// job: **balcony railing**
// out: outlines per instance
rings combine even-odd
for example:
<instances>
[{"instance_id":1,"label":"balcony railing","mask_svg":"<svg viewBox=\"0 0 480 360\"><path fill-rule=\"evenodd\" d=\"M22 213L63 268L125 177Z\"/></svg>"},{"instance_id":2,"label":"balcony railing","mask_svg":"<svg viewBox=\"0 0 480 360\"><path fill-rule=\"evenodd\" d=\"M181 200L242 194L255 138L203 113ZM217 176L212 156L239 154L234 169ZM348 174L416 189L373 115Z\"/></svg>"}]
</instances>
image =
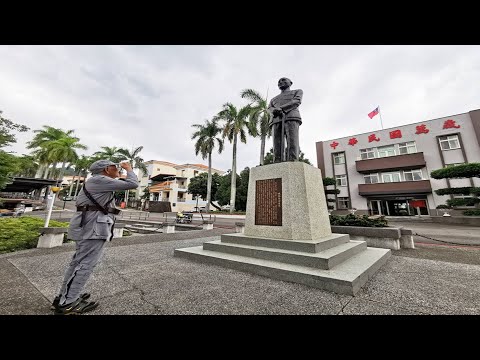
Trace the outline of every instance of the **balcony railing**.
<instances>
[{"instance_id":1,"label":"balcony railing","mask_svg":"<svg viewBox=\"0 0 480 360\"><path fill-rule=\"evenodd\" d=\"M356 160L356 170L360 173L368 173L384 171L388 171L402 169L416 169L424 167L426 164L423 152L408 154L385 157L372 159L360 160Z\"/></svg>"},{"instance_id":2,"label":"balcony railing","mask_svg":"<svg viewBox=\"0 0 480 360\"><path fill-rule=\"evenodd\" d=\"M184 198L177 198L177 202L184 202L187 200Z\"/></svg>"},{"instance_id":3,"label":"balcony railing","mask_svg":"<svg viewBox=\"0 0 480 360\"><path fill-rule=\"evenodd\" d=\"M397 182L386 183L364 184L358 184L359 195L364 196L383 195L406 194L424 194L431 193L432 191L430 180L423 180L419 181L415 181Z\"/></svg>"}]
</instances>

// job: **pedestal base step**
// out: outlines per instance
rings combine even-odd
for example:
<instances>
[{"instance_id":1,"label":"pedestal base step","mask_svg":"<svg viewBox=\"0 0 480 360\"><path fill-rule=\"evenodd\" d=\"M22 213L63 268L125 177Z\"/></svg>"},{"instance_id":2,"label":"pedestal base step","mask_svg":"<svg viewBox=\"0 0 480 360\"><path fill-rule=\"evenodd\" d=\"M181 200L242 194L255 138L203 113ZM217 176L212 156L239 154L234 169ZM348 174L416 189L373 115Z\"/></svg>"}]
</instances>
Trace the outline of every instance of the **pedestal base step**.
<instances>
[{"instance_id":1,"label":"pedestal base step","mask_svg":"<svg viewBox=\"0 0 480 360\"><path fill-rule=\"evenodd\" d=\"M278 261L204 249L203 245L189 248L176 249L173 255L190 259L227 267L285 281L294 282L337 293L351 295L355 295L367 281L388 259L391 255L391 249L365 248L360 252L352 256L328 270L303 265L291 264ZM256 248L255 250L238 246L233 252L246 252L257 251L256 255L267 257L272 256L281 256L278 254L272 254L272 249L267 249L270 253L263 249ZM304 253L302 259L306 259L309 255L316 259L327 258L328 253L322 255L318 253L314 255ZM219 242L204 243L205 248L214 248L218 251ZM350 247L344 250L348 251L363 246L352 241ZM288 258L291 254L284 251ZM223 247L231 252L231 248Z\"/></svg>"}]
</instances>

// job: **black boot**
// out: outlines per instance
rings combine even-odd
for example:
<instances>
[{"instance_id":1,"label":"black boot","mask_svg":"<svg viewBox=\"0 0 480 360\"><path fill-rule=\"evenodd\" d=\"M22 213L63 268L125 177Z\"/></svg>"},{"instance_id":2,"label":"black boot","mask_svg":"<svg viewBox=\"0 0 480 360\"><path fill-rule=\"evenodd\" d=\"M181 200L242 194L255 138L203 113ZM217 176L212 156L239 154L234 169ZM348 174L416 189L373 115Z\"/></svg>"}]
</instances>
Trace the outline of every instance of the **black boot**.
<instances>
[{"instance_id":1,"label":"black boot","mask_svg":"<svg viewBox=\"0 0 480 360\"><path fill-rule=\"evenodd\" d=\"M50 307L50 310L54 311L55 310L58 308L61 295L57 295L54 299ZM85 300L89 298L91 294L89 293L83 293L85 294L81 294L80 297L81 298Z\"/></svg>"}]
</instances>

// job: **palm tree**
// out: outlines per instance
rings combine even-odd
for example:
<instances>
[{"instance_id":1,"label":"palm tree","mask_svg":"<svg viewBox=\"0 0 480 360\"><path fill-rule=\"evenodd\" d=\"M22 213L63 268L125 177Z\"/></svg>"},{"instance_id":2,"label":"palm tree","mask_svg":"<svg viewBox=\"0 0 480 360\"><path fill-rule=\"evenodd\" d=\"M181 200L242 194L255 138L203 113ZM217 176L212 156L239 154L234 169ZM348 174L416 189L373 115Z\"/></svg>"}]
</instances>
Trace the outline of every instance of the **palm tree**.
<instances>
[{"instance_id":1,"label":"palm tree","mask_svg":"<svg viewBox=\"0 0 480 360\"><path fill-rule=\"evenodd\" d=\"M42 178L47 178L47 177L49 169L48 161L49 163L48 156L48 152L43 148L38 148L31 152L32 157L39 163L39 169L36 174L35 177ZM42 174L42 170L43 172L43 177Z\"/></svg>"},{"instance_id":2,"label":"palm tree","mask_svg":"<svg viewBox=\"0 0 480 360\"><path fill-rule=\"evenodd\" d=\"M123 160L125 160L125 158L120 152L120 148L114 147L103 146L101 147L102 151L98 151L93 154L93 158L97 160L102 159L107 159L113 162L118 163Z\"/></svg>"},{"instance_id":3,"label":"palm tree","mask_svg":"<svg viewBox=\"0 0 480 360\"><path fill-rule=\"evenodd\" d=\"M79 138L67 135L59 139L50 142L45 145L45 147L49 154L49 158L56 163L58 162L62 162L62 167L58 178L60 181L63 179L66 163L69 162L69 163L74 162L78 159L78 154L76 153L76 149L86 150L88 148L84 145L79 143Z\"/></svg>"},{"instance_id":4,"label":"palm tree","mask_svg":"<svg viewBox=\"0 0 480 360\"><path fill-rule=\"evenodd\" d=\"M144 160L140 157L138 156L141 151L143 150L143 146L140 146L136 148L131 152L127 149L122 148L118 149L118 154L123 157L121 160L127 160L131 163L132 167L132 168L141 170L145 175L148 171L147 167L144 163ZM128 200L129 190L125 191L125 201L128 205Z\"/></svg>"},{"instance_id":5,"label":"palm tree","mask_svg":"<svg viewBox=\"0 0 480 360\"><path fill-rule=\"evenodd\" d=\"M75 167L76 175L78 175L78 180L77 178L76 183L74 195L75 200L78 193L78 190L80 179L82 175L86 176L86 174L85 174L88 170L89 166L93 163L92 159L84 155L83 155L75 161L74 165ZM69 196L71 196L71 194L73 186L73 180L68 195Z\"/></svg>"},{"instance_id":6,"label":"palm tree","mask_svg":"<svg viewBox=\"0 0 480 360\"><path fill-rule=\"evenodd\" d=\"M213 121L205 120L205 125L195 124L191 126L199 129L192 134L191 139L199 138L195 144L195 153L197 156L200 152L202 159L208 158L208 168L207 191L207 197L206 212L210 211L212 176L212 160L211 158L212 152L215 147L215 143L218 143L218 151L219 155L223 151L224 145L223 139L217 137L217 135L221 133L223 129L219 127L215 119L211 120Z\"/></svg>"},{"instance_id":7,"label":"palm tree","mask_svg":"<svg viewBox=\"0 0 480 360\"><path fill-rule=\"evenodd\" d=\"M18 170L16 175L18 176L29 177L34 176L39 166L34 157L35 156L27 155L22 155L21 157L17 157L16 159L18 164Z\"/></svg>"},{"instance_id":8,"label":"palm tree","mask_svg":"<svg viewBox=\"0 0 480 360\"><path fill-rule=\"evenodd\" d=\"M253 102L252 108L250 116L250 121L256 125L254 126L258 126L258 132L261 138L260 161L260 165L264 165L265 147L266 139L270 137L272 132L270 125L271 118L271 114L268 110L268 102L267 98L264 99L260 94L260 93L252 89L246 89L241 92L241 97L249 100Z\"/></svg>"},{"instance_id":9,"label":"palm tree","mask_svg":"<svg viewBox=\"0 0 480 360\"><path fill-rule=\"evenodd\" d=\"M253 123L248 120L251 112L251 108L250 105L245 106L238 110L232 103L225 103L222 110L214 118L214 120L223 120L226 122L223 130L223 138L227 137L228 139L233 145L232 168L230 206L230 213L233 213L235 208L236 186L236 163L237 141L238 137L240 137L241 142L246 143L246 135L245 128L251 136L257 136L257 130Z\"/></svg>"},{"instance_id":10,"label":"palm tree","mask_svg":"<svg viewBox=\"0 0 480 360\"><path fill-rule=\"evenodd\" d=\"M69 130L65 131L61 129L52 127L50 126L44 125L42 130L33 130L36 134L32 140L27 143L27 149L36 149L33 153L36 158L39 162L41 168L45 168L44 178L48 178L49 167L53 162L52 173L55 171L56 165L55 161L52 162L50 158L48 149L45 147L50 143L65 137L69 137L73 134L74 130ZM40 176L41 172L38 172L38 176Z\"/></svg>"}]
</instances>

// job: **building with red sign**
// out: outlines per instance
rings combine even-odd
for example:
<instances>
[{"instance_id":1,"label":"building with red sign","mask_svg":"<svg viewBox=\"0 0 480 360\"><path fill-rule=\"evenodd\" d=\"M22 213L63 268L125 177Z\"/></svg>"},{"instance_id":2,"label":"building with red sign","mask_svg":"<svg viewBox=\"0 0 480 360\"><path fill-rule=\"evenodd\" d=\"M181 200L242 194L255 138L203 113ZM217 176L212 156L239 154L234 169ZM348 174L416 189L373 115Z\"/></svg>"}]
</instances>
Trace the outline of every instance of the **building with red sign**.
<instances>
[{"instance_id":1,"label":"building with red sign","mask_svg":"<svg viewBox=\"0 0 480 360\"><path fill-rule=\"evenodd\" d=\"M385 215L389 216L437 215L436 207L445 203L449 196L437 196L433 190L442 188L480 186L480 178L462 179L446 179L436 180L430 177L430 172L444 167L473 162L480 162L480 109L456 115L355 135L324 141L316 142L317 164L324 177L333 177L336 181L336 186L341 193L327 197L336 200L328 205L334 205L334 213L342 214L353 208L357 209L356 214Z\"/></svg>"}]
</instances>

